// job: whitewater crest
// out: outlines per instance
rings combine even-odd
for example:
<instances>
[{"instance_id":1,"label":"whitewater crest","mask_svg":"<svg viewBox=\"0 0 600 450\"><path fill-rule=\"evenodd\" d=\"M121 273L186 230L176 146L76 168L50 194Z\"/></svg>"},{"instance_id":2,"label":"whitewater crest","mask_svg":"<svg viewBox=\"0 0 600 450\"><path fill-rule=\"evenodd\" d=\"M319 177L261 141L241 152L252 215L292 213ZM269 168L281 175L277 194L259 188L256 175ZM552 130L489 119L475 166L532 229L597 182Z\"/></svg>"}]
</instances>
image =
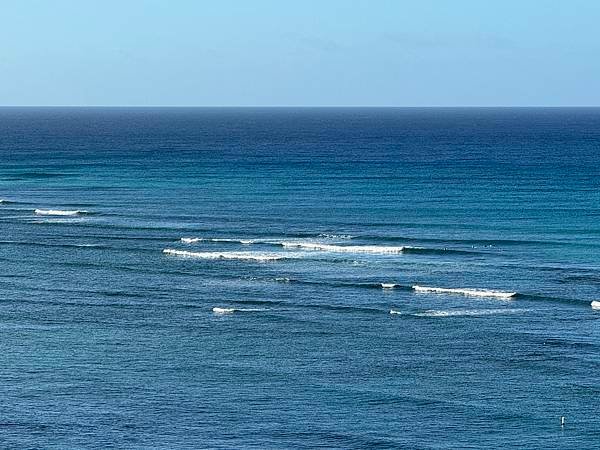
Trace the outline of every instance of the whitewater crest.
<instances>
[{"instance_id":1,"label":"whitewater crest","mask_svg":"<svg viewBox=\"0 0 600 450\"><path fill-rule=\"evenodd\" d=\"M347 246L328 244L313 242L295 242L285 241L280 243L281 246L285 248L293 248L307 250L329 252L358 253L385 254L398 254L403 252L406 247L400 246L385 246L363 245Z\"/></svg>"},{"instance_id":2,"label":"whitewater crest","mask_svg":"<svg viewBox=\"0 0 600 450\"><path fill-rule=\"evenodd\" d=\"M232 314L238 312L257 312L268 311L268 309L264 308L229 308L217 307L213 307L212 309L212 313L221 315L228 314Z\"/></svg>"},{"instance_id":3,"label":"whitewater crest","mask_svg":"<svg viewBox=\"0 0 600 450\"><path fill-rule=\"evenodd\" d=\"M288 256L276 253L258 252L193 252L166 248L162 251L165 254L182 257L193 258L219 260L217 259L232 260L250 260L262 262L265 261L271 261L283 259Z\"/></svg>"},{"instance_id":4,"label":"whitewater crest","mask_svg":"<svg viewBox=\"0 0 600 450\"><path fill-rule=\"evenodd\" d=\"M255 243L256 241L252 239L244 239L222 238L212 238L186 237L181 238L181 242L185 243L190 244L201 242L211 242L234 243L238 243L244 245L249 245Z\"/></svg>"},{"instance_id":5,"label":"whitewater crest","mask_svg":"<svg viewBox=\"0 0 600 450\"><path fill-rule=\"evenodd\" d=\"M512 298L518 294L515 292L509 292L485 289L457 288L444 288L413 285L412 287L416 292L446 294L453 294L477 297L488 297L506 299Z\"/></svg>"},{"instance_id":6,"label":"whitewater crest","mask_svg":"<svg viewBox=\"0 0 600 450\"><path fill-rule=\"evenodd\" d=\"M34 212L36 215L53 216L75 216L88 213L88 211L82 210L63 210L41 209L35 209Z\"/></svg>"},{"instance_id":7,"label":"whitewater crest","mask_svg":"<svg viewBox=\"0 0 600 450\"><path fill-rule=\"evenodd\" d=\"M591 304L592 309L596 309L600 310L600 301L592 301Z\"/></svg>"},{"instance_id":8,"label":"whitewater crest","mask_svg":"<svg viewBox=\"0 0 600 450\"><path fill-rule=\"evenodd\" d=\"M340 234L326 233L322 233L318 235L318 237L328 239L341 239L345 240L354 238L354 236L347 234Z\"/></svg>"},{"instance_id":9,"label":"whitewater crest","mask_svg":"<svg viewBox=\"0 0 600 450\"><path fill-rule=\"evenodd\" d=\"M529 311L525 309L457 309L455 310L429 310L419 313L415 313L412 315L419 317L449 317L472 316L470 317L504 314L515 314Z\"/></svg>"},{"instance_id":10,"label":"whitewater crest","mask_svg":"<svg viewBox=\"0 0 600 450\"><path fill-rule=\"evenodd\" d=\"M389 313L392 315L400 315L402 314L401 311L392 309L390 309Z\"/></svg>"},{"instance_id":11,"label":"whitewater crest","mask_svg":"<svg viewBox=\"0 0 600 450\"><path fill-rule=\"evenodd\" d=\"M396 284L394 283L381 283L381 287L384 289L392 289L399 285Z\"/></svg>"}]
</instances>

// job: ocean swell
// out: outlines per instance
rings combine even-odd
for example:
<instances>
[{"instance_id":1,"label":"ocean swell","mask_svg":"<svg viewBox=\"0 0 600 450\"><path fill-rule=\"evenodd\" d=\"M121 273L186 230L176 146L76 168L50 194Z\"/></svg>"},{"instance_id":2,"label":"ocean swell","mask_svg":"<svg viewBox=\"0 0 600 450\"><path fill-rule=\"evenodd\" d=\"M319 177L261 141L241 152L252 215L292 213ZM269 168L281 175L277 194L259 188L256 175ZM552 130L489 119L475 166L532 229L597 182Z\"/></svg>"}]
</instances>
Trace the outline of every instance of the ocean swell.
<instances>
[{"instance_id":1,"label":"ocean swell","mask_svg":"<svg viewBox=\"0 0 600 450\"><path fill-rule=\"evenodd\" d=\"M278 244L285 248L293 248L305 250L329 252L358 253L385 254L398 254L404 251L405 247L401 246L375 246L371 245L357 246L344 246L311 242L297 242L285 241Z\"/></svg>"},{"instance_id":2,"label":"ocean swell","mask_svg":"<svg viewBox=\"0 0 600 450\"><path fill-rule=\"evenodd\" d=\"M84 210L63 210L41 209L35 209L34 212L36 215L51 216L76 216L84 214L89 214L89 212Z\"/></svg>"},{"instance_id":3,"label":"ocean swell","mask_svg":"<svg viewBox=\"0 0 600 450\"><path fill-rule=\"evenodd\" d=\"M432 287L413 285L412 288L417 292L443 294L453 294L477 297L488 297L506 299L512 298L518 294L515 292L509 292L493 290L483 289L461 288L448 288Z\"/></svg>"},{"instance_id":4,"label":"ocean swell","mask_svg":"<svg viewBox=\"0 0 600 450\"><path fill-rule=\"evenodd\" d=\"M208 259L217 260L221 259L226 260L250 260L264 262L284 259L288 256L282 254L262 252L194 252L172 249L163 249L164 254L175 256L190 258Z\"/></svg>"}]
</instances>

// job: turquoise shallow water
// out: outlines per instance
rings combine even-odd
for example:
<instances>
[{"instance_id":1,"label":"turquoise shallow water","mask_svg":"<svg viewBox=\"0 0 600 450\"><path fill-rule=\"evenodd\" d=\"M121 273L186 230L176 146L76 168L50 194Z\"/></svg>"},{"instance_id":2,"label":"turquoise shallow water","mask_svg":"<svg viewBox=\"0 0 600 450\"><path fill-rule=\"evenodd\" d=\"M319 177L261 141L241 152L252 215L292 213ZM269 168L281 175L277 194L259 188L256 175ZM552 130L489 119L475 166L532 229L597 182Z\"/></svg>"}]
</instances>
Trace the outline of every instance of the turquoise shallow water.
<instances>
[{"instance_id":1,"label":"turquoise shallow water","mask_svg":"<svg viewBox=\"0 0 600 450\"><path fill-rule=\"evenodd\" d=\"M590 307L600 294L600 109L4 109L0 109L0 322L0 444L7 448L452 448L463 447L594 448L599 441L600 312Z\"/></svg>"}]
</instances>

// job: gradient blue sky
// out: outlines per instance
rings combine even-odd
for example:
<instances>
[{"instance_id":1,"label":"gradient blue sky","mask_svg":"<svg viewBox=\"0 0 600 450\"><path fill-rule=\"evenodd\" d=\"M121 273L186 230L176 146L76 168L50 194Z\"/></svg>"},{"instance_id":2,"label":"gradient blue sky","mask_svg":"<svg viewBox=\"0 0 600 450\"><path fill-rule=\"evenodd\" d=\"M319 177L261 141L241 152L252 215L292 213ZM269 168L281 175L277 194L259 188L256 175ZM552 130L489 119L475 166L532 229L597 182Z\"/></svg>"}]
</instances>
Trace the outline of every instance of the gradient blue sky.
<instances>
[{"instance_id":1,"label":"gradient blue sky","mask_svg":"<svg viewBox=\"0 0 600 450\"><path fill-rule=\"evenodd\" d=\"M479 0L367 0L287 0L119 0L0 0L0 105L219 105L223 106L330 105L432 106L501 105L600 105L600 1L596 0Z\"/></svg>"}]
</instances>

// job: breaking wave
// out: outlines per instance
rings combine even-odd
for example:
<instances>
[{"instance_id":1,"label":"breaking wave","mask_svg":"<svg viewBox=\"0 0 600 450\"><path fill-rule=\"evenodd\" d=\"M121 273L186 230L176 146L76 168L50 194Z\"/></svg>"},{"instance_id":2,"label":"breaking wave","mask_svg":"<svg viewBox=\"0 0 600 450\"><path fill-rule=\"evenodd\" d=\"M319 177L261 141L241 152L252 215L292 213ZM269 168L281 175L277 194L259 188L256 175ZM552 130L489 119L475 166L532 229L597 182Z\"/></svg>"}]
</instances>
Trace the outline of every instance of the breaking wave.
<instances>
[{"instance_id":1,"label":"breaking wave","mask_svg":"<svg viewBox=\"0 0 600 450\"><path fill-rule=\"evenodd\" d=\"M592 309L600 309L600 301L592 301L591 304Z\"/></svg>"},{"instance_id":2,"label":"breaking wave","mask_svg":"<svg viewBox=\"0 0 600 450\"><path fill-rule=\"evenodd\" d=\"M236 312L257 312L268 311L268 309L266 308L231 308L213 307L212 310L213 313L221 315L226 314L232 314Z\"/></svg>"},{"instance_id":3,"label":"breaking wave","mask_svg":"<svg viewBox=\"0 0 600 450\"><path fill-rule=\"evenodd\" d=\"M389 314L394 315L407 315L417 317L433 317L431 318L440 317L474 317L504 314L516 314L531 311L528 309L511 309L505 308L503 309L461 309L439 310L428 310L416 313L402 313L400 310L390 309Z\"/></svg>"},{"instance_id":4,"label":"breaking wave","mask_svg":"<svg viewBox=\"0 0 600 450\"><path fill-rule=\"evenodd\" d=\"M35 209L34 212L36 215L53 216L76 216L84 214L89 214L89 212L84 210L62 210L42 209Z\"/></svg>"},{"instance_id":5,"label":"breaking wave","mask_svg":"<svg viewBox=\"0 0 600 450\"><path fill-rule=\"evenodd\" d=\"M278 243L285 248L293 248L305 250L332 252L363 253L382 254L398 254L404 251L405 247L401 246L375 246L371 245L355 246L344 246L318 243L314 242L297 242L286 241Z\"/></svg>"},{"instance_id":6,"label":"breaking wave","mask_svg":"<svg viewBox=\"0 0 600 450\"><path fill-rule=\"evenodd\" d=\"M477 289L447 288L431 287L415 285L411 287L417 292L444 294L453 294L478 297L489 297L507 299L512 298L518 294L515 292L510 292L482 289Z\"/></svg>"},{"instance_id":7,"label":"breaking wave","mask_svg":"<svg viewBox=\"0 0 600 450\"><path fill-rule=\"evenodd\" d=\"M258 242L252 239L242 239L220 238L189 238L185 237L181 238L181 242L189 244L193 243L204 242L211 242L232 243L236 243L245 245L249 245Z\"/></svg>"},{"instance_id":8,"label":"breaking wave","mask_svg":"<svg viewBox=\"0 0 600 450\"><path fill-rule=\"evenodd\" d=\"M326 233L322 233L317 236L321 238L332 239L341 239L345 240L354 238L354 236L347 234L334 234Z\"/></svg>"},{"instance_id":9,"label":"breaking wave","mask_svg":"<svg viewBox=\"0 0 600 450\"><path fill-rule=\"evenodd\" d=\"M476 251L445 248L430 248L411 246L360 245L345 245L331 244L319 241L286 240L282 240L267 238L263 239L219 238L187 237L180 238L181 243L192 244L201 242L222 243L231 243L245 245L249 245L256 244L278 246L287 249L296 249L308 251L317 251L335 253L357 253L380 254L398 254L402 253L422 255L445 255L449 254L466 255L478 255L482 253ZM347 235L321 234L317 237L324 239L353 239L353 236Z\"/></svg>"},{"instance_id":10,"label":"breaking wave","mask_svg":"<svg viewBox=\"0 0 600 450\"><path fill-rule=\"evenodd\" d=\"M290 256L276 253L256 252L194 252L172 249L163 249L163 253L170 255L190 258L211 259L243 260L264 261L269 261L285 259Z\"/></svg>"},{"instance_id":11,"label":"breaking wave","mask_svg":"<svg viewBox=\"0 0 600 450\"><path fill-rule=\"evenodd\" d=\"M472 317L502 314L515 314L530 311L526 309L455 309L453 310L429 310L419 313L413 313L412 316L423 317L441 317L474 316Z\"/></svg>"}]
</instances>

